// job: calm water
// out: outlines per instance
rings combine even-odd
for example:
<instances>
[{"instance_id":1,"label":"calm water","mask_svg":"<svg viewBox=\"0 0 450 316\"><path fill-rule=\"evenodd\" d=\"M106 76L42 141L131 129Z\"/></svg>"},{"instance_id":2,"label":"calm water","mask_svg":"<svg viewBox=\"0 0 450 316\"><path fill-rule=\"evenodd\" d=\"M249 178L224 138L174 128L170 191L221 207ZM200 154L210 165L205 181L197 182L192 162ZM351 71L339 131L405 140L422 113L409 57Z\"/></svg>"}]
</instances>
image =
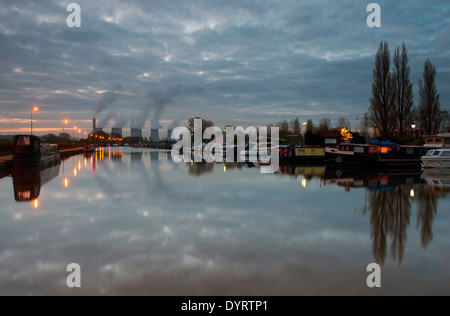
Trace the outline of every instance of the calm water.
<instances>
[{"instance_id":1,"label":"calm water","mask_svg":"<svg viewBox=\"0 0 450 316\"><path fill-rule=\"evenodd\" d=\"M363 294L368 295L413 294L450 294L450 206L450 198L440 186L426 185L420 175L388 176L321 168L284 168L276 175L260 174L259 169L241 165L174 164L168 153L122 149L105 150L92 156L75 156L52 168L40 173L16 174L0 178L0 294L50 294L249 295ZM366 284L367 264L377 262L382 265L382 289L369 289ZM82 269L82 289L68 289L66 285L68 263L79 263Z\"/></svg>"}]
</instances>

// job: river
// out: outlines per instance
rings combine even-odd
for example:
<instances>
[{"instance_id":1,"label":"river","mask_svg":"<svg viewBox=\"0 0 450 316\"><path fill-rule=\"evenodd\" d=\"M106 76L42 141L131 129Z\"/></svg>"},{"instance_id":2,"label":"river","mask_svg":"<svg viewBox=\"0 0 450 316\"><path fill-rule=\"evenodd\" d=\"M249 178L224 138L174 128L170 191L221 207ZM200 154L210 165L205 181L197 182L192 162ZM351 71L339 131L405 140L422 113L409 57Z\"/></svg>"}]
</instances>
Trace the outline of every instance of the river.
<instances>
[{"instance_id":1,"label":"river","mask_svg":"<svg viewBox=\"0 0 450 316\"><path fill-rule=\"evenodd\" d=\"M175 164L168 153L145 149L105 148L90 156L78 155L65 160L60 165L43 171L5 175L0 180L0 295L230 295L361 295L450 294L450 228L450 197L447 186L441 186L442 174L425 177L419 174L383 175L366 171L330 170L325 167L283 166L277 174L261 174L258 166L239 164ZM77 263L81 268L81 288L68 288L66 267L71 263ZM381 265L381 288L368 288L366 280L370 273L365 270L371 262Z\"/></svg>"}]
</instances>

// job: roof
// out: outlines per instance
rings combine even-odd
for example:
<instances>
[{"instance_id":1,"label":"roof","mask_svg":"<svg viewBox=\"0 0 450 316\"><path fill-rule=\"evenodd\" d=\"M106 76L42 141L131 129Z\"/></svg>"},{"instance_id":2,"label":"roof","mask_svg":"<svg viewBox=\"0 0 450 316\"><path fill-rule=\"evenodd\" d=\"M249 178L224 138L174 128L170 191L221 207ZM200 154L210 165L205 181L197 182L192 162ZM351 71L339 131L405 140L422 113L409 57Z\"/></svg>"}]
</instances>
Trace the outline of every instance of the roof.
<instances>
[{"instance_id":1,"label":"roof","mask_svg":"<svg viewBox=\"0 0 450 316\"><path fill-rule=\"evenodd\" d=\"M322 137L329 138L339 138L340 136L340 132L336 131L325 131L327 132L322 132L320 136Z\"/></svg>"}]
</instances>

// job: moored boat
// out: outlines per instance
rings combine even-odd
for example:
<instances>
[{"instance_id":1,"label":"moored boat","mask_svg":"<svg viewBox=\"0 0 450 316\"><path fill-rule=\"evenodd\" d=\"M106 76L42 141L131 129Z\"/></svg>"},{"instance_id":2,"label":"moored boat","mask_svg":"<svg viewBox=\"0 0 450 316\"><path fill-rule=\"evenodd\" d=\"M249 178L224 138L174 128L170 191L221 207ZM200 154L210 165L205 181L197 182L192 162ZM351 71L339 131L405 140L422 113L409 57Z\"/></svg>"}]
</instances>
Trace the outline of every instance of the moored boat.
<instances>
[{"instance_id":1,"label":"moored boat","mask_svg":"<svg viewBox=\"0 0 450 316\"><path fill-rule=\"evenodd\" d=\"M358 166L358 165L366 167L371 165L382 166L394 166L401 167L414 165L415 166L420 166L422 156L426 153L427 149L421 146L401 146L397 144L389 142L380 142L368 145L350 144L342 144L337 147L325 147L325 162L332 164Z\"/></svg>"},{"instance_id":2,"label":"moored boat","mask_svg":"<svg viewBox=\"0 0 450 316\"><path fill-rule=\"evenodd\" d=\"M83 153L91 153L95 152L96 148L96 146L92 144L90 145L85 145L83 149Z\"/></svg>"},{"instance_id":3,"label":"moored boat","mask_svg":"<svg viewBox=\"0 0 450 316\"><path fill-rule=\"evenodd\" d=\"M60 163L60 155L58 149L58 145L46 144L41 144L40 140L38 137L30 135L17 135L14 139L13 168L23 167L24 168L45 168Z\"/></svg>"},{"instance_id":4,"label":"moored boat","mask_svg":"<svg viewBox=\"0 0 450 316\"><path fill-rule=\"evenodd\" d=\"M438 135L426 136L425 139L425 143L424 147L431 148L450 148L450 133L443 133Z\"/></svg>"},{"instance_id":5,"label":"moored boat","mask_svg":"<svg viewBox=\"0 0 450 316\"><path fill-rule=\"evenodd\" d=\"M324 148L316 147L304 147L288 146L290 147L280 149L280 163L292 163L315 164L322 164L325 160L325 152Z\"/></svg>"},{"instance_id":6,"label":"moored boat","mask_svg":"<svg viewBox=\"0 0 450 316\"><path fill-rule=\"evenodd\" d=\"M424 168L435 168L439 169L450 168L450 149L436 149L432 150L429 150L426 155L422 157L422 164Z\"/></svg>"}]
</instances>

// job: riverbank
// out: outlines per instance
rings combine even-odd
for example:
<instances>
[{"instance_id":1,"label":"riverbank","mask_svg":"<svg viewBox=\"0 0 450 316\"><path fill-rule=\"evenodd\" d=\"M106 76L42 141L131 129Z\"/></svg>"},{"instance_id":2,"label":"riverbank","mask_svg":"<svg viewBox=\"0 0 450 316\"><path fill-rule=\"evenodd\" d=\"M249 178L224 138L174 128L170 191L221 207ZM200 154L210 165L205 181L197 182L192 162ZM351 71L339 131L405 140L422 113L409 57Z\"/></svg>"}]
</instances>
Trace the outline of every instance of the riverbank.
<instances>
[{"instance_id":1,"label":"riverbank","mask_svg":"<svg viewBox=\"0 0 450 316\"><path fill-rule=\"evenodd\" d=\"M61 150L59 151L61 158L62 159L67 158L71 156L76 155L83 153L83 149L84 148L81 147L77 148L67 149ZM13 158L12 155L8 155L10 156L0 156L0 172L5 171L6 171L11 167Z\"/></svg>"},{"instance_id":2,"label":"riverbank","mask_svg":"<svg viewBox=\"0 0 450 316\"><path fill-rule=\"evenodd\" d=\"M62 159L67 158L71 156L76 155L83 153L83 147L79 147L79 148L66 149L62 150L59 151L61 158Z\"/></svg>"}]
</instances>

